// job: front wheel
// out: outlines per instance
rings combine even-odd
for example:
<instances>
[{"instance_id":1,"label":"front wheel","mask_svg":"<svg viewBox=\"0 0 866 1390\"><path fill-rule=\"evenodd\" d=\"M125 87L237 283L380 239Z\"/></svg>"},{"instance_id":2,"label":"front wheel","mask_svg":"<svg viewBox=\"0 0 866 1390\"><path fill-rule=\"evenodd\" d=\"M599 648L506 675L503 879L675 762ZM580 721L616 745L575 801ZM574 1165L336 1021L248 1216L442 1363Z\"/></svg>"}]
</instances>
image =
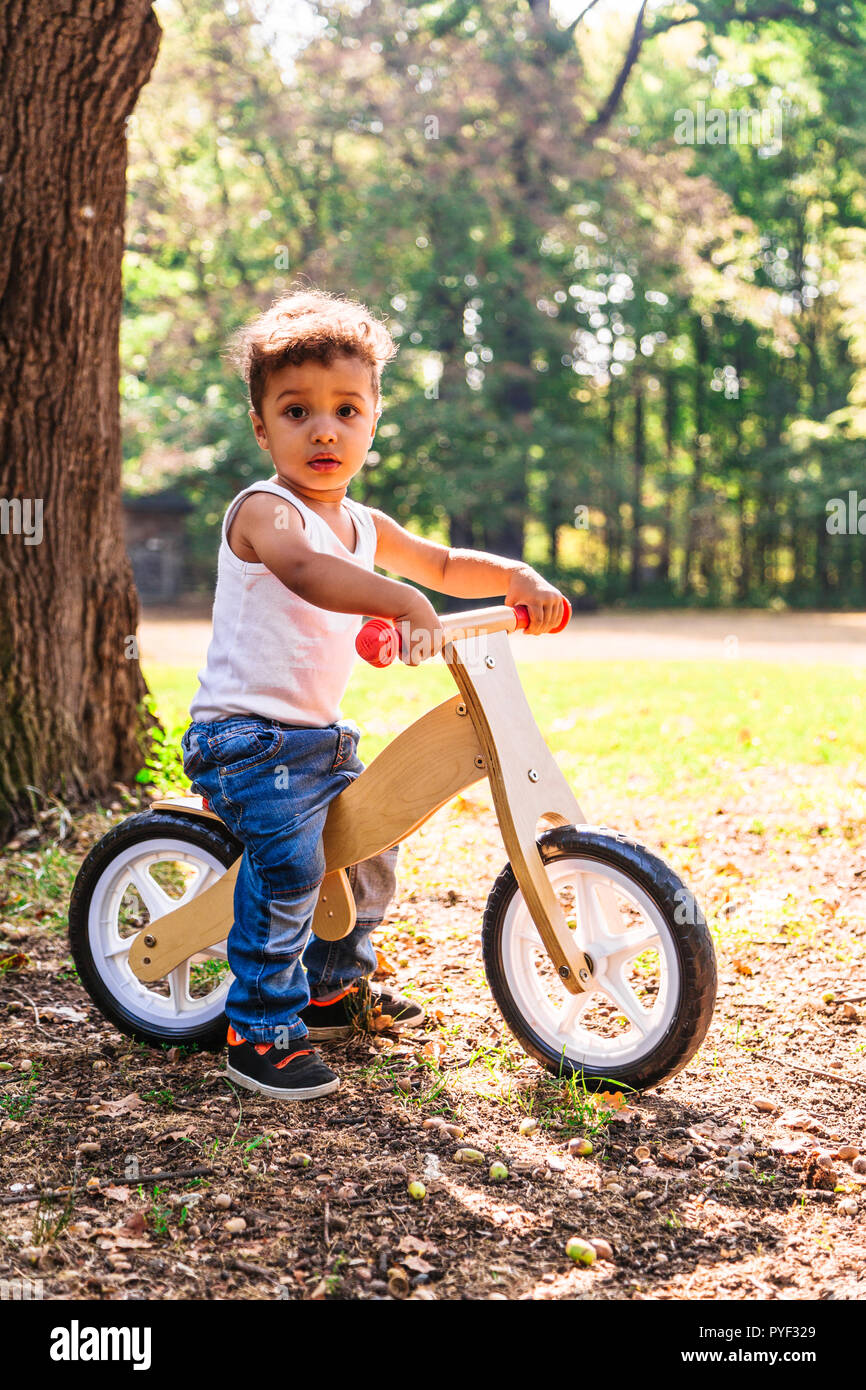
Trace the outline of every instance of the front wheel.
<instances>
[{"instance_id":1,"label":"front wheel","mask_svg":"<svg viewBox=\"0 0 866 1390\"><path fill-rule=\"evenodd\" d=\"M508 1025L524 1050L557 1076L579 1076L592 1091L607 1085L644 1089L658 1084L684 1067L703 1040L712 1016L716 991L716 964L712 940L704 917L693 896L667 865L644 848L604 828L568 825L548 831L538 839L538 848L569 925L593 972L589 989L573 996L565 988L547 954L509 864L494 883L484 915L483 946L485 969L492 993Z\"/></svg>"},{"instance_id":2,"label":"front wheel","mask_svg":"<svg viewBox=\"0 0 866 1390\"><path fill-rule=\"evenodd\" d=\"M244 849L220 822L162 811L147 811L120 823L94 846L78 872L69 906L70 949L82 983L103 1014L121 1031L150 1044L182 1044L217 1050L225 1043L225 999L231 980L224 941L196 954L174 968L164 979L145 984L133 973L128 960L132 942L142 929L212 886Z\"/></svg>"}]
</instances>

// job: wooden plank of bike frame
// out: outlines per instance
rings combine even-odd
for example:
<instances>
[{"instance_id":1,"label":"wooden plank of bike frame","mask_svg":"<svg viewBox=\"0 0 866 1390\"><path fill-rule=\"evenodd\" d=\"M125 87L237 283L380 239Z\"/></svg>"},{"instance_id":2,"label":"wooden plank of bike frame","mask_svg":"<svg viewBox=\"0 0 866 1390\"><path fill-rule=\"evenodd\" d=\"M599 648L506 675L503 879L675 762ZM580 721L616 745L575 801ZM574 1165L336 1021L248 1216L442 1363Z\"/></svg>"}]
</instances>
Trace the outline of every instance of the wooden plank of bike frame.
<instances>
[{"instance_id":1,"label":"wooden plank of bike frame","mask_svg":"<svg viewBox=\"0 0 866 1390\"><path fill-rule=\"evenodd\" d=\"M462 790L486 776L486 768L478 738L463 701L456 696L434 708L396 737L330 805L323 838L328 873L323 885L329 898L323 919L318 904L312 930L330 940L341 939L353 926L342 889L333 897L338 872L401 841ZM137 935L129 952L130 969L144 983L160 979L183 960L224 940L233 922L233 896L240 858L213 886L183 906L151 923ZM327 910L334 910L336 920L327 919Z\"/></svg>"},{"instance_id":2,"label":"wooden plank of bike frame","mask_svg":"<svg viewBox=\"0 0 866 1390\"><path fill-rule=\"evenodd\" d=\"M312 925L312 932L321 939L331 941L340 940L351 932L356 922L356 904L345 869L341 868L335 871L327 873L320 888Z\"/></svg>"},{"instance_id":3,"label":"wooden plank of bike frame","mask_svg":"<svg viewBox=\"0 0 866 1390\"><path fill-rule=\"evenodd\" d=\"M488 765L488 775L505 847L519 886L544 945L568 992L579 994L591 976L585 958L576 945L537 848L536 835L540 819L554 825L585 823L585 817L535 722L520 681L506 633L501 631L470 641L454 641L443 652L468 707Z\"/></svg>"},{"instance_id":4,"label":"wooden plank of bike frame","mask_svg":"<svg viewBox=\"0 0 866 1390\"><path fill-rule=\"evenodd\" d=\"M151 803L150 809L156 811L165 810L172 811L181 811L202 819L220 820L219 816L208 807L204 807L202 796L185 795L158 799Z\"/></svg>"},{"instance_id":5,"label":"wooden plank of bike frame","mask_svg":"<svg viewBox=\"0 0 866 1390\"><path fill-rule=\"evenodd\" d=\"M329 871L367 859L406 838L461 790L487 775L480 743L463 701L457 695L431 711L399 735L331 805L324 832L323 844Z\"/></svg>"}]
</instances>

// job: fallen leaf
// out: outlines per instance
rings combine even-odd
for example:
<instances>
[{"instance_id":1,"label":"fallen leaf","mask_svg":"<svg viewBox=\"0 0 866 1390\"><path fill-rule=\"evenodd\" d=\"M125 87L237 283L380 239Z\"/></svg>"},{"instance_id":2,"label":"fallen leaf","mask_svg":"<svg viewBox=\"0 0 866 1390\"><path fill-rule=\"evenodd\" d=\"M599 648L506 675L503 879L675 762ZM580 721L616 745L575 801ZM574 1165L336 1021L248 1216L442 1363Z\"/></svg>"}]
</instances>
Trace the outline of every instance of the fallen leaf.
<instances>
[{"instance_id":1,"label":"fallen leaf","mask_svg":"<svg viewBox=\"0 0 866 1390\"><path fill-rule=\"evenodd\" d=\"M142 1107L144 1103L136 1092L116 1100L102 1100L96 1113L105 1115L114 1116L129 1113Z\"/></svg>"},{"instance_id":2,"label":"fallen leaf","mask_svg":"<svg viewBox=\"0 0 866 1390\"><path fill-rule=\"evenodd\" d=\"M788 1111L779 1117L778 1123L787 1128L814 1131L820 1127L818 1122L804 1111Z\"/></svg>"},{"instance_id":3,"label":"fallen leaf","mask_svg":"<svg viewBox=\"0 0 866 1390\"><path fill-rule=\"evenodd\" d=\"M15 972L25 970L31 961L25 953L17 952L0 956L0 974Z\"/></svg>"},{"instance_id":4,"label":"fallen leaf","mask_svg":"<svg viewBox=\"0 0 866 1390\"><path fill-rule=\"evenodd\" d=\"M681 1163L693 1152L693 1145L688 1142L679 1147L661 1147L659 1150L659 1156L669 1163L676 1164Z\"/></svg>"},{"instance_id":5,"label":"fallen leaf","mask_svg":"<svg viewBox=\"0 0 866 1390\"><path fill-rule=\"evenodd\" d=\"M417 1255L406 1255L402 1261L404 1267L420 1274L428 1274L435 1268L432 1264Z\"/></svg>"},{"instance_id":6,"label":"fallen leaf","mask_svg":"<svg viewBox=\"0 0 866 1390\"><path fill-rule=\"evenodd\" d=\"M772 1141L769 1146L770 1150L776 1153L785 1155L789 1155L801 1152L808 1147L808 1141L803 1137L798 1137L794 1139L780 1140Z\"/></svg>"},{"instance_id":7,"label":"fallen leaf","mask_svg":"<svg viewBox=\"0 0 866 1390\"><path fill-rule=\"evenodd\" d=\"M603 1091L595 1099L597 1105L609 1108L615 1111L620 1110L626 1106L627 1102L624 1096L621 1092L613 1092Z\"/></svg>"},{"instance_id":8,"label":"fallen leaf","mask_svg":"<svg viewBox=\"0 0 866 1390\"><path fill-rule=\"evenodd\" d=\"M129 1199L130 1189L125 1186L108 1186L102 1189L103 1196L116 1201L125 1202Z\"/></svg>"},{"instance_id":9,"label":"fallen leaf","mask_svg":"<svg viewBox=\"0 0 866 1390\"><path fill-rule=\"evenodd\" d=\"M401 1253L412 1254L435 1253L436 1247L427 1241L409 1234L404 1234L395 1248Z\"/></svg>"},{"instance_id":10,"label":"fallen leaf","mask_svg":"<svg viewBox=\"0 0 866 1390\"><path fill-rule=\"evenodd\" d=\"M805 1184L807 1188L833 1191L838 1180L838 1175L831 1162L823 1158L818 1151L813 1151L808 1157L805 1178Z\"/></svg>"},{"instance_id":11,"label":"fallen leaf","mask_svg":"<svg viewBox=\"0 0 866 1390\"><path fill-rule=\"evenodd\" d=\"M716 872L720 874L726 874L733 875L739 878L743 877L742 871L738 865L732 861L728 861L719 868Z\"/></svg>"},{"instance_id":12,"label":"fallen leaf","mask_svg":"<svg viewBox=\"0 0 866 1390\"><path fill-rule=\"evenodd\" d=\"M136 1234L143 1233L146 1229L146 1218L142 1211L132 1212L123 1225L120 1230L128 1234Z\"/></svg>"},{"instance_id":13,"label":"fallen leaf","mask_svg":"<svg viewBox=\"0 0 866 1390\"><path fill-rule=\"evenodd\" d=\"M742 975L751 977L756 973L749 963L739 958L734 958L733 964L737 972Z\"/></svg>"},{"instance_id":14,"label":"fallen leaf","mask_svg":"<svg viewBox=\"0 0 866 1390\"><path fill-rule=\"evenodd\" d=\"M157 1144L162 1144L166 1142L190 1139L189 1131L179 1130L173 1130L163 1134L156 1139Z\"/></svg>"},{"instance_id":15,"label":"fallen leaf","mask_svg":"<svg viewBox=\"0 0 866 1390\"><path fill-rule=\"evenodd\" d=\"M388 956L377 948L375 954L376 954L377 964L376 969L373 973L373 979L386 978L397 973L394 965Z\"/></svg>"}]
</instances>

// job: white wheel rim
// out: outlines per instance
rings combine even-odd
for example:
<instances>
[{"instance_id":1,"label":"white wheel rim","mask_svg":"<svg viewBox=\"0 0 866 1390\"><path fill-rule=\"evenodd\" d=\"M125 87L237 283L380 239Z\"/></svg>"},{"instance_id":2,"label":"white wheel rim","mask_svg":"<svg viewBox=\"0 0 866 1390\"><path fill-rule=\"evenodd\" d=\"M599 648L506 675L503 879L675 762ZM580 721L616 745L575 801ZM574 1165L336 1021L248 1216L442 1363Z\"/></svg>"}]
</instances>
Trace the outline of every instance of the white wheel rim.
<instances>
[{"instance_id":1,"label":"white wheel rim","mask_svg":"<svg viewBox=\"0 0 866 1390\"><path fill-rule=\"evenodd\" d=\"M502 957L507 983L516 1007L529 1027L550 1048L577 1068L603 1074L606 1068L623 1068L645 1058L665 1036L673 1022L680 990L680 969L674 939L661 910L641 887L622 872L598 859L572 857L553 860L545 866L555 892L571 896L574 910L566 914L574 924L574 939L593 964L592 989L572 996L557 977L520 891L514 894L506 911L502 933ZM635 980L647 975L643 998L636 993Z\"/></svg>"},{"instance_id":2,"label":"white wheel rim","mask_svg":"<svg viewBox=\"0 0 866 1390\"><path fill-rule=\"evenodd\" d=\"M132 972L128 957L136 932L124 933L122 905L129 889L135 889L152 922L186 903L213 884L226 872L225 867L214 855L186 840L167 837L134 843L112 860L97 881L91 898L88 917L88 939L95 968L110 995L141 1025L184 1035L216 1019L224 1011L225 998L233 977L227 968L205 994L191 995L191 970L201 967L197 974L207 970L207 962L226 962L226 944L224 940L176 966L162 983L145 984ZM182 896L172 897L156 882L152 870L165 865L179 865L190 877ZM192 987L202 988L197 978Z\"/></svg>"}]
</instances>

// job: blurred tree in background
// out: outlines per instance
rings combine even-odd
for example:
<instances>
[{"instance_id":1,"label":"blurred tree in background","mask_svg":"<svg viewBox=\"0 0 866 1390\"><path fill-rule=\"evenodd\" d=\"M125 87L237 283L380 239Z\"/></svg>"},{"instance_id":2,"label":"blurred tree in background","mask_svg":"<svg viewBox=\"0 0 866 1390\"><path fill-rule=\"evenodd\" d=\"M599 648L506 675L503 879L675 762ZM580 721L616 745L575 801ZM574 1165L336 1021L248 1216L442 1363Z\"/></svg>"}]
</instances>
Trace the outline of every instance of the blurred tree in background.
<instances>
[{"instance_id":1,"label":"blurred tree in background","mask_svg":"<svg viewBox=\"0 0 866 1390\"><path fill-rule=\"evenodd\" d=\"M166 0L156 6L164 33L158 64L131 123L122 382L126 484L134 492L179 485L193 502L190 577L203 593L213 585L219 522L231 495L263 473L241 386L220 358L228 333L301 279L364 300L387 317L402 350L385 377L386 407L371 462L352 492L441 540L524 556L575 594L631 602L863 604L866 576L859 536L827 533L827 502L859 487L866 434L866 205L864 201L864 4L645 4L613 13L585 3L566 24L542 1L317 3L309 39L282 68L274 38L286 28L285 8L236 0Z\"/></svg>"}]
</instances>

